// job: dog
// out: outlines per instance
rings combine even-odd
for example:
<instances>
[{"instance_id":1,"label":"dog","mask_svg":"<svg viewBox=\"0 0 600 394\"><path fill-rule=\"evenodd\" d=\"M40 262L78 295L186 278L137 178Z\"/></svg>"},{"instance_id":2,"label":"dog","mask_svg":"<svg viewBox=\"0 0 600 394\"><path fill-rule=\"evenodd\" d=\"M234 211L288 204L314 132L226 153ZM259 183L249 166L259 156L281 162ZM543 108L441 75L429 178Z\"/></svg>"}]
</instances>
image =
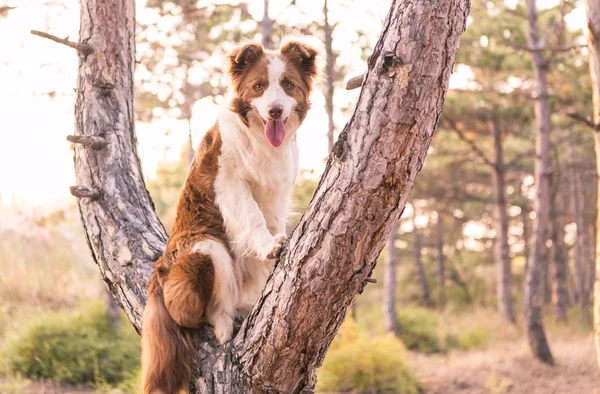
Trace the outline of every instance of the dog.
<instances>
[{"instance_id":1,"label":"dog","mask_svg":"<svg viewBox=\"0 0 600 394\"><path fill-rule=\"evenodd\" d=\"M149 281L147 303L143 314L142 333L142 376L144 393L174 394L187 389L190 380L194 346L194 329L207 321L214 329L214 333L221 345L232 338L234 317L245 317L259 297L273 267L275 258L285 240L286 215L298 169L296 131L305 118L310 106L309 98L317 73L317 49L296 39L283 42L278 51L270 51L255 43L249 43L237 48L227 56L228 72L231 81L230 94L220 108L216 123L205 135L198 148L179 199L172 233Z\"/></svg>"}]
</instances>

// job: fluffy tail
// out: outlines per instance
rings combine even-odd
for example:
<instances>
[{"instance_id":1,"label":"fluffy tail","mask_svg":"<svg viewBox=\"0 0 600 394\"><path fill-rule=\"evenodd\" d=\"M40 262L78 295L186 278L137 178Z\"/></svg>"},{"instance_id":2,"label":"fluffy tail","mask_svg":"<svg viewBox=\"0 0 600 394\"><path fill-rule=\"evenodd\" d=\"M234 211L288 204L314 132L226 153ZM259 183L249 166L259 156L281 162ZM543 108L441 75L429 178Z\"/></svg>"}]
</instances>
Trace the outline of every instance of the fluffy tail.
<instances>
[{"instance_id":1,"label":"fluffy tail","mask_svg":"<svg viewBox=\"0 0 600 394\"><path fill-rule=\"evenodd\" d=\"M144 394L176 394L187 390L191 376L191 372L194 348L193 330L189 328L193 323L199 324L203 314L205 304L202 296L192 286L178 275L182 269L189 271L194 262L192 258L185 258L177 262L173 269L166 277L161 288L156 270L150 278L147 303L144 311L142 327L142 370L143 390Z\"/></svg>"}]
</instances>

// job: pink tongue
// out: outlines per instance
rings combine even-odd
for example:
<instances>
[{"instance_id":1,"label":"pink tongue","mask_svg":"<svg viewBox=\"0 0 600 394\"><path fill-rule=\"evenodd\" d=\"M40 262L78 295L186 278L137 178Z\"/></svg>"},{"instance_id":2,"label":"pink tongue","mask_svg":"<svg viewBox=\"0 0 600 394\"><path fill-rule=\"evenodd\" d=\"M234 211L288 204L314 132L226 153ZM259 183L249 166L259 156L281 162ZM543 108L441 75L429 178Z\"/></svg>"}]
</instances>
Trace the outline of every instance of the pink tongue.
<instances>
[{"instance_id":1,"label":"pink tongue","mask_svg":"<svg viewBox=\"0 0 600 394\"><path fill-rule=\"evenodd\" d=\"M275 147L280 146L284 139L285 135L285 125L283 120L267 120L265 127L265 133L270 143Z\"/></svg>"}]
</instances>

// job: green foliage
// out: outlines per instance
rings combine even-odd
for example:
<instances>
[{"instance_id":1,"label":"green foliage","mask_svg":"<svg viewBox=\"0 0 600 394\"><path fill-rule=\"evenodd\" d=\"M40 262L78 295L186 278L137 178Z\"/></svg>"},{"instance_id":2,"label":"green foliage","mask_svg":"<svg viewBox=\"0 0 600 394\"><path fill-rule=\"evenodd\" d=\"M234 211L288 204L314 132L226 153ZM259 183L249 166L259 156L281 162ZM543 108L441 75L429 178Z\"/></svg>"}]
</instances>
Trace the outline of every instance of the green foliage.
<instances>
[{"instance_id":1,"label":"green foliage","mask_svg":"<svg viewBox=\"0 0 600 394\"><path fill-rule=\"evenodd\" d=\"M490 339L490 334L488 328L481 326L477 326L472 328L459 330L456 334L448 336L446 339L446 346L449 348L453 348L461 350L481 349L488 346Z\"/></svg>"},{"instance_id":2,"label":"green foliage","mask_svg":"<svg viewBox=\"0 0 600 394\"><path fill-rule=\"evenodd\" d=\"M438 318L435 312L422 308L404 308L398 311L398 319L400 327L400 337L408 349L424 353L436 353L442 351L442 342L438 333Z\"/></svg>"},{"instance_id":3,"label":"green foliage","mask_svg":"<svg viewBox=\"0 0 600 394\"><path fill-rule=\"evenodd\" d=\"M318 371L317 392L346 392L415 394L421 392L420 384L404 363L404 348L401 342L391 335L372 337L358 330L352 319L348 317L339 332L332 344L322 366Z\"/></svg>"},{"instance_id":4,"label":"green foliage","mask_svg":"<svg viewBox=\"0 0 600 394\"><path fill-rule=\"evenodd\" d=\"M22 324L10 339L4 355L10 373L16 373L28 378L39 379L47 379L57 382L75 384L84 383L103 384L101 383L115 384L130 378L132 372L138 367L140 350L139 339L125 318L121 323L115 325L108 319L105 307L101 302L88 305L83 305L74 312L48 312Z\"/></svg>"}]
</instances>

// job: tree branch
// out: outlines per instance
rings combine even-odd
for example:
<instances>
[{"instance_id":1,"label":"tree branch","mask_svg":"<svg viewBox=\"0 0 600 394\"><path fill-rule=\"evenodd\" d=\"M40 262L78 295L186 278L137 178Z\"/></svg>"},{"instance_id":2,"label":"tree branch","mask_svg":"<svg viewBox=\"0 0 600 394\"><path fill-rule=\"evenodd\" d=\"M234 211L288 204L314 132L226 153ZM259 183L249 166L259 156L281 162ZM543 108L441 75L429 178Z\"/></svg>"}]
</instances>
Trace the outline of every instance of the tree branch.
<instances>
[{"instance_id":1,"label":"tree branch","mask_svg":"<svg viewBox=\"0 0 600 394\"><path fill-rule=\"evenodd\" d=\"M600 124L596 124L592 121L590 117L580 113L575 112L571 112L567 114L567 116L584 124L596 131L600 131Z\"/></svg>"},{"instance_id":2,"label":"tree branch","mask_svg":"<svg viewBox=\"0 0 600 394\"><path fill-rule=\"evenodd\" d=\"M365 75L365 73L364 73L357 76L351 78L347 81L346 86L346 90L354 90L352 89L360 88L363 82Z\"/></svg>"},{"instance_id":3,"label":"tree branch","mask_svg":"<svg viewBox=\"0 0 600 394\"><path fill-rule=\"evenodd\" d=\"M79 52L85 56L90 54L93 52L93 48L89 44L69 41L68 38L60 38L51 34L35 30L31 30L30 33L37 36L48 39L61 44L77 50Z\"/></svg>"},{"instance_id":4,"label":"tree branch","mask_svg":"<svg viewBox=\"0 0 600 394\"><path fill-rule=\"evenodd\" d=\"M462 141L468 144L474 154L485 164L493 168L496 168L496 163L492 162L482 150L478 146L473 140L467 138L463 132L454 121L448 118L444 118L446 123L449 123L450 127L457 135Z\"/></svg>"}]
</instances>

